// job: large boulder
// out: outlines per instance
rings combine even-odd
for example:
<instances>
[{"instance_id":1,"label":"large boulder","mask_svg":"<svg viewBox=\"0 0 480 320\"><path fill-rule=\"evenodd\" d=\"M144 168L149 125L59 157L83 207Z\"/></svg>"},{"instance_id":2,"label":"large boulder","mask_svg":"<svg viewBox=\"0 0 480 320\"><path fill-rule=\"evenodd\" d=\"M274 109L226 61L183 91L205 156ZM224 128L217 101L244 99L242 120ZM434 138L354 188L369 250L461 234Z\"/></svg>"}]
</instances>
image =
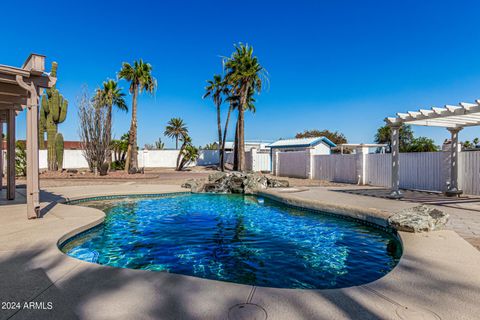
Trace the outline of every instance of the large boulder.
<instances>
[{"instance_id":1,"label":"large boulder","mask_svg":"<svg viewBox=\"0 0 480 320\"><path fill-rule=\"evenodd\" d=\"M267 189L268 185L268 179L264 176L260 174L248 174L245 179L244 184L244 193L247 194L254 194L256 191L263 190Z\"/></svg>"},{"instance_id":2,"label":"large boulder","mask_svg":"<svg viewBox=\"0 0 480 320\"><path fill-rule=\"evenodd\" d=\"M230 178L229 179L227 185L229 189L232 193L244 193L244 185L245 177L243 174L235 173L228 177Z\"/></svg>"},{"instance_id":3,"label":"large boulder","mask_svg":"<svg viewBox=\"0 0 480 320\"><path fill-rule=\"evenodd\" d=\"M192 191L190 192L196 193L203 192L206 185L203 180L199 179L189 179L184 183L180 186L184 188L188 188Z\"/></svg>"},{"instance_id":4,"label":"large boulder","mask_svg":"<svg viewBox=\"0 0 480 320\"><path fill-rule=\"evenodd\" d=\"M209 182L216 182L220 181L224 179L228 176L228 174L224 172L214 172L216 173L209 174L208 179Z\"/></svg>"},{"instance_id":5,"label":"large boulder","mask_svg":"<svg viewBox=\"0 0 480 320\"><path fill-rule=\"evenodd\" d=\"M269 178L268 181L268 187L271 188L285 188L289 187L289 182L288 180L284 180L272 178Z\"/></svg>"},{"instance_id":6,"label":"large boulder","mask_svg":"<svg viewBox=\"0 0 480 320\"><path fill-rule=\"evenodd\" d=\"M270 178L258 173L251 173L231 172L227 173L223 172L216 172L209 175L207 181L196 179L191 179L185 182L182 187L189 188L194 192L228 193L253 194L257 191L272 188L289 187L289 184L287 180L281 180Z\"/></svg>"},{"instance_id":7,"label":"large boulder","mask_svg":"<svg viewBox=\"0 0 480 320\"><path fill-rule=\"evenodd\" d=\"M413 232L425 232L443 229L448 221L449 215L437 209L423 205L422 205L402 210L396 213L389 218L388 221L392 227L400 231Z\"/></svg>"}]
</instances>

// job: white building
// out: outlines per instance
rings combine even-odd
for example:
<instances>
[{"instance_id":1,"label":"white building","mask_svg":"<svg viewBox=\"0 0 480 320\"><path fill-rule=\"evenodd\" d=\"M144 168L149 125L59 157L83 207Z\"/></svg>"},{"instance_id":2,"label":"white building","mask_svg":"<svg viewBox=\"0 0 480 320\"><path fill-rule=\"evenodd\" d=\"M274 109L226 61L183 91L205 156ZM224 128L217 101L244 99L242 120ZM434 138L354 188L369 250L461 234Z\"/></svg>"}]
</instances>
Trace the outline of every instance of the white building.
<instances>
[{"instance_id":1,"label":"white building","mask_svg":"<svg viewBox=\"0 0 480 320\"><path fill-rule=\"evenodd\" d=\"M304 151L311 148L313 154L331 154L331 149L337 146L333 142L325 137L312 137L314 138L309 138L289 139L279 140L267 146L271 148L272 153L277 152L300 151Z\"/></svg>"},{"instance_id":2,"label":"white building","mask_svg":"<svg viewBox=\"0 0 480 320\"><path fill-rule=\"evenodd\" d=\"M253 148L257 149L258 150L269 150L269 145L270 145L272 141L264 141L258 140L260 141L252 140L244 141L245 151L249 151ZM234 147L234 142L232 141L226 141L225 144L225 150L228 151L233 151Z\"/></svg>"}]
</instances>

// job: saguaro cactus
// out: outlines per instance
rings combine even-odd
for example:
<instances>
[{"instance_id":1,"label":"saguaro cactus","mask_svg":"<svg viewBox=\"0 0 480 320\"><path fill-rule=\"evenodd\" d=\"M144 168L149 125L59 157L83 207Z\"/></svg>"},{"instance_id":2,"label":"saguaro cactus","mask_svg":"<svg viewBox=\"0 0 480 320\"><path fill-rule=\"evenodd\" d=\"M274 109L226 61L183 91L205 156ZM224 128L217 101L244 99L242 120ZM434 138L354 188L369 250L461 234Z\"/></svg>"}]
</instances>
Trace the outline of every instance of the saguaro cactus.
<instances>
[{"instance_id":1,"label":"saguaro cactus","mask_svg":"<svg viewBox=\"0 0 480 320\"><path fill-rule=\"evenodd\" d=\"M47 134L47 146L48 170L55 171L63 168L63 152L64 148L63 137L58 131L58 124L64 122L67 114L68 102L58 91L54 85L51 89L46 90L47 95L43 95L40 111L39 136L39 142L40 148L44 148L45 131ZM56 77L57 69L57 62L52 63L51 75Z\"/></svg>"},{"instance_id":2,"label":"saguaro cactus","mask_svg":"<svg viewBox=\"0 0 480 320\"><path fill-rule=\"evenodd\" d=\"M62 170L63 166L64 146L64 141L63 136L61 133L57 133L55 139L55 152L57 167L58 170Z\"/></svg>"}]
</instances>

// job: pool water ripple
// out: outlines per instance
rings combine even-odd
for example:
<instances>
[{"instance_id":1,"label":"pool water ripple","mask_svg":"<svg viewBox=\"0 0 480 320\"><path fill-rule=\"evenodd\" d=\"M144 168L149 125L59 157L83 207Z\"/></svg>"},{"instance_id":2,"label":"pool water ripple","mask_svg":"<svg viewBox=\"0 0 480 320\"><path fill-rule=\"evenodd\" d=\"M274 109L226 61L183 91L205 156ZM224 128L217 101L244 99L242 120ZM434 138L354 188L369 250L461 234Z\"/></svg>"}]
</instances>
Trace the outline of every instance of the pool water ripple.
<instances>
[{"instance_id":1,"label":"pool water ripple","mask_svg":"<svg viewBox=\"0 0 480 320\"><path fill-rule=\"evenodd\" d=\"M169 272L225 281L263 286L287 288L337 288L363 284L377 279L390 271L399 261L402 251L400 242L392 233L351 220L343 219L330 215L292 208L276 202L251 196L232 195L189 194L166 197L123 199L86 202L81 204L105 210L106 216L105 223L76 237L62 245L61 250L72 257L91 262L117 267Z\"/></svg>"}]
</instances>

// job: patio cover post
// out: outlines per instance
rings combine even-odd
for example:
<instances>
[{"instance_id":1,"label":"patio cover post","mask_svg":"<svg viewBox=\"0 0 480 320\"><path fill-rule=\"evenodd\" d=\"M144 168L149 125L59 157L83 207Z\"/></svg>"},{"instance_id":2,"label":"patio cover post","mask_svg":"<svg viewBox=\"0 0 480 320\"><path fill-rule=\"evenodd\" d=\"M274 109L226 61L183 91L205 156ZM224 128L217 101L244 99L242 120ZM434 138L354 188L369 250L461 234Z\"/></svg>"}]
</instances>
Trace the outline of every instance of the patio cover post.
<instances>
[{"instance_id":1,"label":"patio cover post","mask_svg":"<svg viewBox=\"0 0 480 320\"><path fill-rule=\"evenodd\" d=\"M0 119L0 193L3 189L3 167L4 169L3 162L3 123Z\"/></svg>"},{"instance_id":2,"label":"patio cover post","mask_svg":"<svg viewBox=\"0 0 480 320\"><path fill-rule=\"evenodd\" d=\"M453 128L446 128L451 134L450 167L450 184L448 190L446 191L446 195L451 196L459 195L463 193L458 187L458 133L464 128L460 127Z\"/></svg>"},{"instance_id":3,"label":"patio cover post","mask_svg":"<svg viewBox=\"0 0 480 320\"><path fill-rule=\"evenodd\" d=\"M27 125L26 148L27 156L26 154L27 162L27 190L26 194L27 198L27 219L34 219L38 217L40 208L39 195L39 174L38 151L38 109L39 95L37 86L33 83L27 84L21 76L17 76L16 79L17 83L28 92L27 105L26 104L27 112Z\"/></svg>"},{"instance_id":4,"label":"patio cover post","mask_svg":"<svg viewBox=\"0 0 480 320\"><path fill-rule=\"evenodd\" d=\"M7 200L15 200L15 191L16 193L15 186L15 123L16 113L14 109L10 108L7 112L7 176Z\"/></svg>"},{"instance_id":5,"label":"patio cover post","mask_svg":"<svg viewBox=\"0 0 480 320\"><path fill-rule=\"evenodd\" d=\"M399 136L401 125L390 125L391 135L391 152L392 156L391 179L391 191L388 197L390 198L397 199L402 198L403 196L399 189L400 180L399 171Z\"/></svg>"}]
</instances>

